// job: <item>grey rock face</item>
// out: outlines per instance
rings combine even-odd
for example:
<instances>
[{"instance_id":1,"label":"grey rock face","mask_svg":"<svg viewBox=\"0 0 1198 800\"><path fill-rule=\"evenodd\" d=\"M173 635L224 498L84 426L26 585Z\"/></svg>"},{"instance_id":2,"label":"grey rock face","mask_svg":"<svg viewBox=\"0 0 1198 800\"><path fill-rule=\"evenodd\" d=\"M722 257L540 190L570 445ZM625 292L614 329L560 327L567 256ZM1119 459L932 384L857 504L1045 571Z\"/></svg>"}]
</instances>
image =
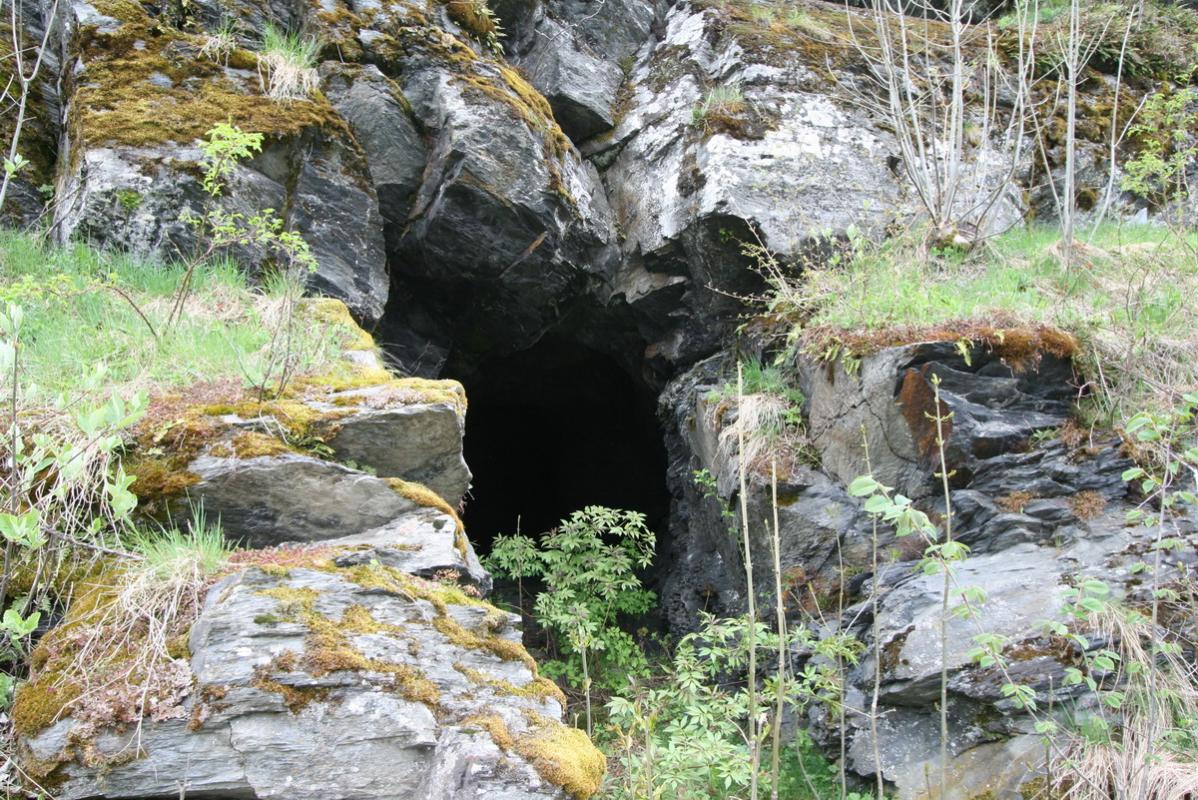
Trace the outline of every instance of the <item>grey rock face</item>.
<instances>
[{"instance_id":1,"label":"grey rock face","mask_svg":"<svg viewBox=\"0 0 1198 800\"><path fill-rule=\"evenodd\" d=\"M470 484L470 473L461 454L464 421L458 410L447 404L412 405L356 414L339 422L329 442L338 459L373 465L381 474L401 477L424 484L455 506L460 502Z\"/></svg>"},{"instance_id":2,"label":"grey rock face","mask_svg":"<svg viewBox=\"0 0 1198 800\"><path fill-rule=\"evenodd\" d=\"M486 796L511 800L566 797L562 790L545 779L501 737L492 738L491 729L505 729L514 740L544 740L561 734L561 708L555 696L536 694L533 674L522 660L506 660L490 650L456 644L443 630L482 630L495 640L518 645L519 632L509 614L493 618L481 607L451 604L442 608L406 593L398 584L391 591L359 585L347 571L295 569L283 578L252 569L234 574L213 586L190 636L190 667L196 682L179 719L143 723L138 731L105 732L94 739L93 757L112 759L115 766L96 772L68 760L65 781L55 795L64 798L156 798L173 795L326 800L427 797L448 800ZM77 723L68 717L23 744L30 757L51 761L63 758ZM323 669L316 628L342 648L341 658L364 663L365 669ZM528 697L505 694L500 686L534 687ZM127 760L126 755L140 751L143 757ZM373 621L354 627L350 619Z\"/></svg>"},{"instance_id":3,"label":"grey rock face","mask_svg":"<svg viewBox=\"0 0 1198 800\"><path fill-rule=\"evenodd\" d=\"M462 453L465 393L456 381L428 382L424 392L401 380L299 400L318 418L314 424L335 461L294 452L267 452L239 449L239 434L273 437L284 426L269 413L248 420L231 414L216 419L224 428L185 469L196 479L184 495L172 499L173 515L186 519L189 507L200 503L210 517L220 519L227 537L251 548L269 547L285 542L314 542L364 534L416 509L418 503L404 496L404 484L395 485L389 478L427 486L449 504L437 511L436 529L444 528L451 544L457 522L447 512L459 503L469 486L470 474ZM457 402L429 402L428 390L456 398ZM467 556L464 551L456 564L443 566L464 569ZM475 561L468 571L484 574ZM280 445L266 450L286 450Z\"/></svg>"},{"instance_id":4,"label":"grey rock face","mask_svg":"<svg viewBox=\"0 0 1198 800\"><path fill-rule=\"evenodd\" d=\"M1033 687L1057 708L1088 700L1063 682L1065 670L1083 654L1054 647L1041 623L1061 618L1064 588L1094 577L1133 601L1147 596L1132 568L1156 532L1126 526L1124 514L1134 504L1120 475L1130 464L1115 436L1032 435L1069 421L1075 382L1070 362L1046 354L1009 364L984 347L974 347L967 360L953 343L918 343L879 350L847 373L842 366L800 361L809 439L824 467L787 466L779 482L779 546L786 606L831 615L864 644L862 661L847 675L846 702L853 708L869 707L876 673L880 673L878 754L883 775L900 798L926 800L926 771L939 771L939 713L943 576L924 574L919 565L924 543L898 538L883 524L878 533L879 570L873 571L872 524L844 485L867 471L862 448L863 428L875 477L909 495L929 515L944 514L944 500L935 490L937 462L927 451L932 376L939 376L944 414L953 414L945 432L955 539L969 546L969 555L955 566L954 588L979 588L986 596L980 621L951 615L946 623L952 787L963 796L1010 796L1040 768L1034 724L1001 690L1009 678ZM667 386L659 411L667 430L673 511L669 554L663 568L661 597L672 626L687 630L699 609L721 614L742 614L746 603L736 452L719 445L738 417L736 402L720 390L734 361L730 355L704 360ZM755 468L749 474L750 545L760 604L773 606L770 487L768 477ZM863 778L875 774L875 747L867 718L850 714L849 768ZM1011 661L1007 673L980 666L968 655L979 632L1004 635ZM816 713L806 723L817 737L834 748L839 735ZM694 484L693 471L709 472L718 501ZM1176 534L1194 541L1198 528L1190 519L1178 519ZM809 653L794 653L796 670L811 662ZM876 589L878 612L874 620L870 596ZM1180 566L1193 559L1189 551L1177 557ZM721 503L735 512L731 520L723 517Z\"/></svg>"},{"instance_id":5,"label":"grey rock face","mask_svg":"<svg viewBox=\"0 0 1198 800\"><path fill-rule=\"evenodd\" d=\"M176 516L185 517L188 504L202 504L206 514L220 521L228 538L246 547L264 548L290 541L309 542L363 533L415 508L415 504L403 498L382 479L333 463L301 455L278 455L245 459L201 456L187 468L200 479L177 504Z\"/></svg>"},{"instance_id":6,"label":"grey rock face","mask_svg":"<svg viewBox=\"0 0 1198 800\"><path fill-rule=\"evenodd\" d=\"M634 67L626 88L626 113L611 134L583 148L597 163L605 164L604 183L624 237L624 261L612 292L641 313L654 351L679 364L714 351L720 326L711 323L734 318L738 307L719 292L750 293L759 287L735 239L763 244L784 262L821 257L812 249L819 238L840 236L850 229L878 232L893 221L911 218L920 207L888 160L895 148L892 134L861 108L860 96L869 86L849 69L839 69L833 82L819 47L738 38L736 24L727 24L718 11L685 4L675 5L666 16L662 40ZM1001 157L984 150L970 156L961 187L963 207L1004 181ZM713 88L738 89L743 99L729 120L705 117L697 110ZM1023 206L1012 189L997 206L994 223L1003 226L1019 219ZM670 307L672 326L662 326L660 307Z\"/></svg>"},{"instance_id":7,"label":"grey rock face","mask_svg":"<svg viewBox=\"0 0 1198 800\"><path fill-rule=\"evenodd\" d=\"M427 154L423 141L414 124L399 86L372 65L338 65L330 62L325 64L327 93L333 105L350 126L368 161L371 179L386 223L403 225L406 221L415 195L419 188Z\"/></svg>"},{"instance_id":8,"label":"grey rock face","mask_svg":"<svg viewBox=\"0 0 1198 800\"><path fill-rule=\"evenodd\" d=\"M1045 354L1019 370L1003 361L1001 356L981 346L973 346L967 361L951 342L889 348L865 357L850 375L841 362L828 366L807 361L800 365L812 440L826 469L845 484L868 471L860 433L865 426L874 476L912 498L926 497L935 490L933 471L938 470L935 423L926 416L936 410L931 380L940 378L941 416L949 415L946 457L958 486L966 484L988 459L1021 447L1035 431L1057 427L1069 419L1073 377L1070 362Z\"/></svg>"},{"instance_id":9,"label":"grey rock face","mask_svg":"<svg viewBox=\"0 0 1198 800\"><path fill-rule=\"evenodd\" d=\"M318 261L318 268L309 281L312 288L344 301L358 318L372 322L381 316L388 292L382 232L374 193L362 176L365 165L350 143L315 134L282 143L271 143L255 161L238 167L219 205L224 211L250 216L268 208L276 209L289 227L301 233ZM196 249L195 228L185 221L187 215L202 216L209 204L196 176L203 153L191 143L138 146L77 146L74 170L63 175L58 188L59 196L69 199L57 209L56 228L63 241L75 237L142 254L155 254L168 259L185 259ZM251 269L266 255L249 249L236 254Z\"/></svg>"},{"instance_id":10,"label":"grey rock face","mask_svg":"<svg viewBox=\"0 0 1198 800\"><path fill-rule=\"evenodd\" d=\"M446 290L457 302L429 315L436 319L458 318L455 324L473 332L477 346L509 352L526 347L559 322L569 301L585 296L611 273L615 253L611 213L593 167L581 160L552 127L536 132L521 120L519 108L469 87L434 65L425 64L405 79L404 88L424 129L434 131L422 185L412 210L407 233L397 246L404 255L397 265L399 279L426 286L431 281L442 290L429 293L433 301ZM475 68L482 79L511 94L504 72L481 62Z\"/></svg>"},{"instance_id":11,"label":"grey rock face","mask_svg":"<svg viewBox=\"0 0 1198 800\"><path fill-rule=\"evenodd\" d=\"M623 75L617 66L596 56L574 38L573 31L565 25L547 18L536 27L537 44L522 61L522 66L528 71L530 81L548 100L560 125L573 141L580 142L612 127L614 106ZM540 46L540 38L548 39L548 43Z\"/></svg>"}]
</instances>

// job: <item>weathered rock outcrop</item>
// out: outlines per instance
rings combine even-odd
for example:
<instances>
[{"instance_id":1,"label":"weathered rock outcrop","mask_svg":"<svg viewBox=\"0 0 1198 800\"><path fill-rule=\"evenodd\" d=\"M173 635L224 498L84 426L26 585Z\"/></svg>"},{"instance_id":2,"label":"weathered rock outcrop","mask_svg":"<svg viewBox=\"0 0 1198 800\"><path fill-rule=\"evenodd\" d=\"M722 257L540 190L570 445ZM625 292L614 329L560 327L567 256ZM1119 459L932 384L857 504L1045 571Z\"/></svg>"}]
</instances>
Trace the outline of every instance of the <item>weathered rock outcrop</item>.
<instances>
[{"instance_id":1,"label":"weathered rock outcrop","mask_svg":"<svg viewBox=\"0 0 1198 800\"><path fill-rule=\"evenodd\" d=\"M187 636L143 681L157 693L149 701L114 684L82 692L62 670L76 636L104 606L106 571L86 582L60 631L52 631L39 646L34 674L15 699L21 758L28 773L63 798L157 798L176 796L339 800L423 797L438 800L491 797L512 800L587 798L597 790L605 769L604 759L581 731L561 724L565 699L521 645L520 619L482 600L491 585L453 508L470 480L461 455L465 394L456 382L392 379L374 364L362 338L342 370L323 378L307 378L279 399L199 407L137 439L127 463L149 508L184 514L197 505L221 525L227 539L245 544L207 591ZM345 308L322 300L316 311L346 319ZM106 669L126 656L117 651L99 659ZM444 494L411 481L424 476Z\"/></svg>"},{"instance_id":2,"label":"weathered rock outcrop","mask_svg":"<svg viewBox=\"0 0 1198 800\"><path fill-rule=\"evenodd\" d=\"M1012 679L1031 686L1054 708L1094 702L1062 679L1066 668L1082 661L1081 650L1046 633L1043 620L1061 618L1064 590L1087 578L1101 580L1129 602L1147 602L1148 594L1134 567L1156 536L1155 530L1128 526L1124 515L1136 502L1120 475L1131 465L1119 437L1080 430L1071 420L1070 402L1077 390L1069 358L1071 342L1055 332L1012 329L963 350L955 340L883 348L847 366L802 357L796 366L806 393L807 444L823 466L816 469L781 453L778 492L784 605L801 619L810 612L855 634L865 645L863 660L847 675L848 706L869 707L877 673L881 714L877 752L884 778L902 798L926 798L927 772L938 768L943 578L920 570L923 542L898 538L883 524L877 543L880 567L874 575L871 519L844 488L856 476L867 473L865 443L874 475L940 519L945 511L935 426L935 378L939 379L954 538L970 546L969 556L955 567L954 588L979 588L986 598L978 619L950 615L946 628L953 797L1003 796L1037 775L1042 756L1032 718L1018 710L1001 688ZM702 363L672 383L663 396L661 415L668 428L674 510L670 559L663 575L662 600L674 626L691 626L697 610L740 614L745 606L743 557L729 526L739 527L736 448L721 447L721 435L734 428L740 411L724 389L729 362L718 357ZM773 603L769 464L750 466L749 512L754 570L763 603ZM867 718L857 715L850 724L848 766L861 777L875 774L875 748ZM969 654L981 632L1005 636L1008 672L981 666ZM1160 580L1167 583L1194 554L1192 545L1170 559ZM1175 534L1198 542L1198 524L1180 517ZM708 470L715 487L696 486L695 469ZM825 721L815 714L809 722L818 735ZM723 518L721 504L735 511L733 520ZM878 613L874 620L870 597L876 590Z\"/></svg>"}]
</instances>

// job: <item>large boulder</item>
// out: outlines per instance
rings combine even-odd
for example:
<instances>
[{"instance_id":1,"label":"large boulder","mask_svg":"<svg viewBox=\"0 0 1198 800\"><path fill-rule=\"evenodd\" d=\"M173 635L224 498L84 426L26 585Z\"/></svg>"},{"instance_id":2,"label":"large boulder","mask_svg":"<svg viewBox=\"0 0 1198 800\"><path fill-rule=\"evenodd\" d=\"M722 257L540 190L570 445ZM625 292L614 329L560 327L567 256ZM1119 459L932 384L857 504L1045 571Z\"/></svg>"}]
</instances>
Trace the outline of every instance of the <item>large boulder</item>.
<instances>
[{"instance_id":1,"label":"large boulder","mask_svg":"<svg viewBox=\"0 0 1198 800\"><path fill-rule=\"evenodd\" d=\"M196 407L171 397L159 398L131 444L125 464L146 507L184 515L200 507L209 525L217 521L227 540L250 546L232 554L210 585L198 587L202 603L177 595L176 623L185 632L148 648L139 644L147 629L126 620L117 589L128 565L109 562L81 581L61 625L43 637L13 709L24 773L66 800L176 796L356 800L426 797L435 800L493 797L505 800L586 800L600 788L606 761L582 731L562 724L565 699L554 683L541 676L521 642L520 618L482 600L492 588L454 509L435 490L401 477L426 476L458 498L470 479L460 452L465 393L457 382L391 378L377 363L360 328L343 363L324 376L303 376L277 398L247 397ZM316 301L307 311L344 320L349 312L337 301Z\"/></svg>"},{"instance_id":2,"label":"large boulder","mask_svg":"<svg viewBox=\"0 0 1198 800\"><path fill-rule=\"evenodd\" d=\"M187 658L178 660L194 677L192 688L173 711L129 728L101 728L68 716L21 742L24 758L55 779L57 798L157 798L174 795L303 799L428 797L444 800L483 796L517 800L589 796L603 777L603 758L579 732L560 723L563 698L552 683L536 676L535 666L522 647L516 618L456 591L378 565L341 567L334 562L267 572L256 568L235 572L213 586L189 636Z\"/></svg>"}]
</instances>

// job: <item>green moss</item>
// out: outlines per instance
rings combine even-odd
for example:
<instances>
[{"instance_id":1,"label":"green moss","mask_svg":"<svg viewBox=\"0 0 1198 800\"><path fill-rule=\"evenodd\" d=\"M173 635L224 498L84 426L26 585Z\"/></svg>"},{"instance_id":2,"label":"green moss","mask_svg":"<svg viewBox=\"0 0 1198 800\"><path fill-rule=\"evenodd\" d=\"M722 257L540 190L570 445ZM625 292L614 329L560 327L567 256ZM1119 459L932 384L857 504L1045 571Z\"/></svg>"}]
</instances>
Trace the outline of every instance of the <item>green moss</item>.
<instances>
[{"instance_id":1,"label":"green moss","mask_svg":"<svg viewBox=\"0 0 1198 800\"><path fill-rule=\"evenodd\" d=\"M151 503L158 500L168 499L180 495L189 487L198 482L199 477L180 466L178 458L157 458L141 459L135 458L125 462L125 468L135 479L130 489L138 498Z\"/></svg>"},{"instance_id":2,"label":"green moss","mask_svg":"<svg viewBox=\"0 0 1198 800\"><path fill-rule=\"evenodd\" d=\"M447 614L449 605L472 606L493 609L489 604L465 594L460 587L436 583L415 577L394 568L379 564L360 564L348 567L327 566L322 569L331 571L364 588L380 590L412 599L420 599L429 602L440 616Z\"/></svg>"},{"instance_id":3,"label":"green moss","mask_svg":"<svg viewBox=\"0 0 1198 800\"><path fill-rule=\"evenodd\" d=\"M569 727L555 721L547 721L544 725L533 733L516 739L514 750L531 763L543 779L560 787L575 800L586 800L596 794L602 783L607 768L605 756L597 749L583 731Z\"/></svg>"},{"instance_id":4,"label":"green moss","mask_svg":"<svg viewBox=\"0 0 1198 800\"><path fill-rule=\"evenodd\" d=\"M433 490L422 484L395 478L386 478L386 482L399 495L418 505L435 509L451 517L455 523L455 537L459 534L464 535L464 526L456 510L445 500ZM463 541L456 541L464 558L466 554Z\"/></svg>"},{"instance_id":5,"label":"green moss","mask_svg":"<svg viewBox=\"0 0 1198 800\"><path fill-rule=\"evenodd\" d=\"M279 614L285 618L302 623L308 628L303 659L305 669L316 677L339 671L372 672L391 676L393 691L406 699L423 704L437 712L440 707L440 693L435 684L428 680L421 671L412 666L367 658L353 646L349 639L350 634L393 632L399 630L379 624L364 607L356 606L346 610L341 620L334 621L317 612L315 606L319 592L305 588L277 587L259 592L280 602Z\"/></svg>"},{"instance_id":6,"label":"green moss","mask_svg":"<svg viewBox=\"0 0 1198 800\"><path fill-rule=\"evenodd\" d=\"M76 77L76 90L71 127L79 141L92 144L111 143L141 146L171 141L183 143L200 139L215 123L229 121L247 130L278 136L293 135L310 128L335 130L348 137L348 129L325 98L319 94L308 100L280 103L259 93L253 85L243 86L227 78L221 66L197 57L201 40L166 26L149 15L138 3L119 1L110 3L113 17L125 22L117 31L105 34L87 28L81 42L83 70ZM240 50L237 54L238 63L248 67L253 56Z\"/></svg>"},{"instance_id":7,"label":"green moss","mask_svg":"<svg viewBox=\"0 0 1198 800\"><path fill-rule=\"evenodd\" d=\"M487 13L485 0L444 0L445 5L449 18L484 43L495 37L499 32L499 26L493 14Z\"/></svg>"},{"instance_id":8,"label":"green moss","mask_svg":"<svg viewBox=\"0 0 1198 800\"><path fill-rule=\"evenodd\" d=\"M21 685L13 705L11 715L15 731L24 737L32 737L51 725L66 714L71 704L81 696L83 689L77 682L66 680L60 671L47 670Z\"/></svg>"},{"instance_id":9,"label":"green moss","mask_svg":"<svg viewBox=\"0 0 1198 800\"><path fill-rule=\"evenodd\" d=\"M488 733L493 742L504 752L511 752L515 745L515 740L502 718L497 715L474 715L461 720L458 724L462 727L468 729L472 727L476 727Z\"/></svg>"},{"instance_id":10,"label":"green moss","mask_svg":"<svg viewBox=\"0 0 1198 800\"><path fill-rule=\"evenodd\" d=\"M606 758L593 744L584 732L528 712L529 731L514 736L504 721L496 715L469 717L463 724L475 725L488 732L496 745L506 752L515 752L529 762L543 779L562 788L574 800L586 800L596 794L601 785L607 769Z\"/></svg>"},{"instance_id":11,"label":"green moss","mask_svg":"<svg viewBox=\"0 0 1198 800\"><path fill-rule=\"evenodd\" d=\"M100 568L92 578L77 585L76 594L62 623L44 636L30 655L31 677L20 686L15 696L11 714L15 730L24 737L32 737L69 713L71 705L81 696L84 688L71 674L75 656L76 634L81 628L94 623L113 600L119 570Z\"/></svg>"},{"instance_id":12,"label":"green moss","mask_svg":"<svg viewBox=\"0 0 1198 800\"><path fill-rule=\"evenodd\" d=\"M477 685L486 686L501 696L513 696L534 699L550 698L556 701L564 708L567 704L566 697L557 684L546 678L538 676L523 686L518 686L506 680L494 677L480 670L474 669L456 662L453 668Z\"/></svg>"},{"instance_id":13,"label":"green moss","mask_svg":"<svg viewBox=\"0 0 1198 800\"><path fill-rule=\"evenodd\" d=\"M521 643L508 640L491 633L482 634L465 628L450 616L437 616L433 621L432 626L452 643L460 647L486 651L505 661L520 661L536 676L538 667Z\"/></svg>"},{"instance_id":14,"label":"green moss","mask_svg":"<svg viewBox=\"0 0 1198 800\"><path fill-rule=\"evenodd\" d=\"M282 698L284 704L292 714L297 714L312 703L324 701L330 693L330 687L309 686L299 687L286 684L264 677L260 677L254 681L252 685L262 690L279 694Z\"/></svg>"},{"instance_id":15,"label":"green moss","mask_svg":"<svg viewBox=\"0 0 1198 800\"><path fill-rule=\"evenodd\" d=\"M238 458L247 459L268 456L274 456L297 452L275 437L252 431L248 431L239 434L234 437L231 443L232 450Z\"/></svg>"},{"instance_id":16,"label":"green moss","mask_svg":"<svg viewBox=\"0 0 1198 800\"><path fill-rule=\"evenodd\" d=\"M341 380L335 376L319 377L312 382L312 386L340 387L349 382L362 384L361 388L376 387L368 395L354 394L332 397L333 404L344 407L359 407L364 405L379 407L395 404L432 404L443 403L453 406L461 417L466 413L467 401L464 389L459 382L452 380L435 380L419 378L392 378L377 370L365 370Z\"/></svg>"},{"instance_id":17,"label":"green moss","mask_svg":"<svg viewBox=\"0 0 1198 800\"><path fill-rule=\"evenodd\" d=\"M345 340L344 349L354 351L374 351L377 346L372 336L357 324L348 308L342 301L332 298L312 298L304 301L303 306L304 312L314 319L340 330Z\"/></svg>"}]
</instances>

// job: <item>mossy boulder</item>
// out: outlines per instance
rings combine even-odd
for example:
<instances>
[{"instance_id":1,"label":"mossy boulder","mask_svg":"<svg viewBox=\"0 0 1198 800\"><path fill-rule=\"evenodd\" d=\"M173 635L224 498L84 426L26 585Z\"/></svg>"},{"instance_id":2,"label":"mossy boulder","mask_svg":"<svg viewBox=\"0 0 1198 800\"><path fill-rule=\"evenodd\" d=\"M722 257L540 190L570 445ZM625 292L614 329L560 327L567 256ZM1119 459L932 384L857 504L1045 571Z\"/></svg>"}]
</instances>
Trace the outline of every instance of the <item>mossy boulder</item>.
<instances>
[{"instance_id":1,"label":"mossy boulder","mask_svg":"<svg viewBox=\"0 0 1198 800\"><path fill-rule=\"evenodd\" d=\"M21 740L23 761L54 781L58 798L154 798L178 793L282 799L428 797L446 799L486 796L507 800L583 800L597 791L605 760L581 734L561 725L562 698L553 683L541 678L521 645L517 618L470 596L459 588L428 582L376 562L344 567L323 556L304 563L284 568L241 568L212 586L189 635L187 662L195 684L173 713L126 728L89 728L67 715Z\"/></svg>"},{"instance_id":2,"label":"mossy boulder","mask_svg":"<svg viewBox=\"0 0 1198 800\"><path fill-rule=\"evenodd\" d=\"M471 475L462 455L465 410L450 402L396 404L387 397L390 392L410 393L418 390L405 386L391 387L385 385L340 393L333 398L344 409L349 403L359 403L354 414L339 419L327 442L339 460L371 465L381 475L397 476L426 485L454 507L460 502L469 487Z\"/></svg>"},{"instance_id":3,"label":"mossy boulder","mask_svg":"<svg viewBox=\"0 0 1198 800\"><path fill-rule=\"evenodd\" d=\"M188 254L196 247L196 227L185 222L187 215L201 216L212 206L248 217L268 208L276 210L289 228L302 233L319 265L310 282L312 288L343 299L360 319L373 322L381 315L387 296L386 261L377 201L366 162L349 129L319 91L307 99L282 102L263 94L255 53L236 47L222 59L203 54L206 34L166 13L135 2L69 6L70 51L79 66L66 78L65 145L59 159L55 233L64 240L77 236L114 247L173 258ZM227 122L267 137L262 154L237 168L220 199L210 200L200 187L202 153L196 145L215 124ZM267 254L248 246L232 254L250 270L267 264Z\"/></svg>"}]
</instances>

